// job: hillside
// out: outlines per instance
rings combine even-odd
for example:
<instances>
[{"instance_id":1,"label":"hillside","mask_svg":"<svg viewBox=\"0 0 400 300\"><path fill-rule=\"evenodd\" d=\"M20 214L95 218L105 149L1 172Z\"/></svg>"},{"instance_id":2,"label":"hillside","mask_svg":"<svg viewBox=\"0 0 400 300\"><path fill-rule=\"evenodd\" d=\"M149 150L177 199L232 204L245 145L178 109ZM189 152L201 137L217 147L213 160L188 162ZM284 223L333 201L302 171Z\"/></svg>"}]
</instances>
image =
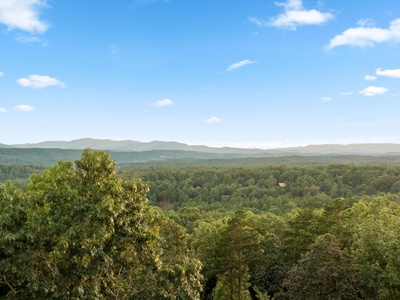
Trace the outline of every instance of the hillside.
<instances>
[{"instance_id":1,"label":"hillside","mask_svg":"<svg viewBox=\"0 0 400 300\"><path fill-rule=\"evenodd\" d=\"M78 159L83 149L88 148L109 152L118 165L143 164L213 165L260 165L283 164L307 165L341 163L350 163L363 165L368 164L400 164L400 144L379 144L325 145L311 145L303 147L298 147L264 150L260 149L224 148L216 148L204 146L192 146L181 143L156 141L145 143L130 140L122 141L92 139L88 138L70 141L50 141L33 144L26 144L10 145L0 144L0 164L15 165L25 165L48 166L54 164L60 160L74 161Z\"/></svg>"},{"instance_id":2,"label":"hillside","mask_svg":"<svg viewBox=\"0 0 400 300\"><path fill-rule=\"evenodd\" d=\"M266 151L257 149L244 149L224 147L225 148L216 148L199 145L191 146L183 143L158 141L146 142L141 142L129 140L121 141L116 141L105 139L97 139L85 138L71 141L49 141L32 144L3 145L4 147L13 148L34 148L47 149L51 148L64 149L81 149L89 148L99 150L122 151L141 151L164 150L193 151L211 153L261 153Z\"/></svg>"},{"instance_id":3,"label":"hillside","mask_svg":"<svg viewBox=\"0 0 400 300\"><path fill-rule=\"evenodd\" d=\"M269 155L261 156L258 154L251 155L228 153L223 154L219 153L208 153L191 151L153 150L149 151L134 152L108 151L118 165L201 165L218 166L263 165L290 164L288 165L315 165L338 164L348 164L365 165L370 164L379 165L383 164L400 165L400 155L356 155L352 154L342 155L279 155L273 156ZM76 161L80 156L83 150L59 149L41 149L37 148L29 149L7 148L0 148L0 165L19 165L42 166L51 166L61 160L66 161Z\"/></svg>"},{"instance_id":4,"label":"hillside","mask_svg":"<svg viewBox=\"0 0 400 300\"><path fill-rule=\"evenodd\" d=\"M373 144L353 144L343 145L335 144L311 145L300 147L295 147L275 149L250 149L225 147L219 148L200 145L188 145L183 143L175 142L156 141L148 142L140 142L131 140L117 141L106 139L97 139L85 138L69 141L48 141L37 143L20 144L10 145L0 144L0 148L7 148L30 149L34 148L41 149L58 149L81 150L87 148L98 150L102 150L126 152L132 152L160 150L181 151L188 151L210 153L221 153L241 154L253 157L256 156L262 157L269 156L292 155L319 155L323 154L336 155L352 154L361 155L367 155L400 154L400 144L391 144L387 143Z\"/></svg>"},{"instance_id":5,"label":"hillside","mask_svg":"<svg viewBox=\"0 0 400 300\"><path fill-rule=\"evenodd\" d=\"M172 150L128 151L130 152L114 151L107 151L117 163L122 165L131 164L156 163L161 163L176 162L182 160L188 161L216 159L229 159L246 158L246 155L236 154L230 154L210 153L190 151ZM62 149L28 148L0 148L0 164L15 165L28 165L47 166L55 164L60 160L69 161L76 161L80 156L83 150L73 149Z\"/></svg>"}]
</instances>

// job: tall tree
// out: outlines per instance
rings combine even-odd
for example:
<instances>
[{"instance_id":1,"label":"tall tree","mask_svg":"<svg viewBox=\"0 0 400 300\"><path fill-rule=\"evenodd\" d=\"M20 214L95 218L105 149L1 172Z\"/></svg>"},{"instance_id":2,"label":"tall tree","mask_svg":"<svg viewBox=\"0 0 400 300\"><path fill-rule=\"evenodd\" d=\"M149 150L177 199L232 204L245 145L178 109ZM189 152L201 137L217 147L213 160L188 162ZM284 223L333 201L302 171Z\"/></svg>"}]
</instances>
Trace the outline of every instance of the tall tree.
<instances>
[{"instance_id":1,"label":"tall tree","mask_svg":"<svg viewBox=\"0 0 400 300\"><path fill-rule=\"evenodd\" d=\"M340 244L334 236L330 234L325 234L317 238L315 242L311 245L310 249L288 273L283 285L286 290L281 296L282 299L335 299L340 300L355 299L359 299L359 293L357 289L357 280L355 276L354 262L348 252L342 249Z\"/></svg>"},{"instance_id":2,"label":"tall tree","mask_svg":"<svg viewBox=\"0 0 400 300\"><path fill-rule=\"evenodd\" d=\"M216 288L214 292L215 299L231 299L240 300L249 299L250 295L248 290L249 286L249 264L263 260L261 244L262 237L255 229L250 226L250 220L253 213L242 211L237 211L232 218L228 219L226 224L220 225L219 230L215 227L213 231L208 231L209 234L204 234L205 230L203 228L199 228L198 232L202 232L196 242L198 245L198 250L203 260L209 277L217 276L218 280Z\"/></svg>"},{"instance_id":3,"label":"tall tree","mask_svg":"<svg viewBox=\"0 0 400 300\"><path fill-rule=\"evenodd\" d=\"M174 291L166 292L162 285L158 285L159 273L172 263L170 258L162 260L167 257L162 248L165 244L160 239L158 213L147 206L146 194L149 188L140 180L123 180L116 175L115 164L106 153L86 150L74 166L68 162L61 162L41 174L33 176L26 193L22 193L8 185L0 186L0 269L7 289L7 297L17 299L178 299ZM198 297L198 283L185 281L184 271L170 275L168 281L181 283L181 278L188 286L193 284L194 298ZM199 271L195 268L190 275L200 279ZM196 265L196 261L187 256L189 262Z\"/></svg>"},{"instance_id":4,"label":"tall tree","mask_svg":"<svg viewBox=\"0 0 400 300\"><path fill-rule=\"evenodd\" d=\"M363 294L366 299L400 299L400 246L400 204L390 201L385 197L379 197L368 203L364 202L357 203L353 208L356 218L355 241L353 251L356 261L356 266L363 284Z\"/></svg>"}]
</instances>

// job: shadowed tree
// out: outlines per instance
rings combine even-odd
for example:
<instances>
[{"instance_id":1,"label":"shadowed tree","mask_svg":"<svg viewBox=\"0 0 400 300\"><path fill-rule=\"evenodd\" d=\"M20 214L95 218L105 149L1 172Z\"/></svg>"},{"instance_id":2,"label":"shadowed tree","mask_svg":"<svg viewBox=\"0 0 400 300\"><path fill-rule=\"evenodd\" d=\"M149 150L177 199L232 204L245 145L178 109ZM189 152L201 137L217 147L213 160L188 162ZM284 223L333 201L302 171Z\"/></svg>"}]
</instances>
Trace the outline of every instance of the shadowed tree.
<instances>
[{"instance_id":1,"label":"shadowed tree","mask_svg":"<svg viewBox=\"0 0 400 300\"><path fill-rule=\"evenodd\" d=\"M197 230L197 239L195 243L205 265L206 275L208 278L216 276L218 280L214 292L214 299L232 299L239 300L250 299L249 286L250 288L249 277L249 265L258 261L262 261L261 235L255 229L250 226L250 219L253 213L241 211L237 211L233 217L227 220L226 224L217 223L211 228L209 224L201 227Z\"/></svg>"},{"instance_id":2,"label":"shadowed tree","mask_svg":"<svg viewBox=\"0 0 400 300\"><path fill-rule=\"evenodd\" d=\"M330 234L325 234L317 238L308 251L288 273L287 277L284 282L283 286L286 291L280 295L281 299L339 299L343 300L352 299L361 299L357 290L357 281L355 275L354 264L352 258L347 251L343 250L335 237Z\"/></svg>"}]
</instances>

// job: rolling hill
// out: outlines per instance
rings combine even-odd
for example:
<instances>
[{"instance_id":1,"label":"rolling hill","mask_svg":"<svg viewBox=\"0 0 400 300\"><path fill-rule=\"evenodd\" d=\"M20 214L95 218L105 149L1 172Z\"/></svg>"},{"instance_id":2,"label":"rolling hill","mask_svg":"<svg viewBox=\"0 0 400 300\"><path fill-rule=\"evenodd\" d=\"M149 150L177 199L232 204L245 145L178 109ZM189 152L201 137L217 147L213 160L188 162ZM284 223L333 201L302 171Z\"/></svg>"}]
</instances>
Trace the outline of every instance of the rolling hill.
<instances>
[{"instance_id":1,"label":"rolling hill","mask_svg":"<svg viewBox=\"0 0 400 300\"><path fill-rule=\"evenodd\" d=\"M275 149L250 149L225 147L219 148L200 145L188 145L183 143L175 142L154 141L150 142L140 142L131 140L117 141L106 139L100 139L84 138L70 141L48 141L37 143L33 143L9 145L0 144L0 148L10 148L29 149L33 148L44 149L76 149L81 150L87 148L99 150L120 151L124 152L137 151L168 150L188 151L212 153L229 153L253 155L258 154L263 156L268 155L310 155L331 154L335 155L348 154L375 155L400 153L400 144L391 144L387 143L375 144L353 144L343 145L335 144L311 145L300 147L295 147Z\"/></svg>"},{"instance_id":2,"label":"rolling hill","mask_svg":"<svg viewBox=\"0 0 400 300\"><path fill-rule=\"evenodd\" d=\"M120 165L139 164L237 164L274 164L278 163L301 164L335 163L380 164L384 163L393 164L400 164L400 144L388 144L312 145L301 147L261 150L263 149L221 148L216 148L199 145L192 146L181 143L156 141L145 143L130 140L122 141L117 141L102 139L93 139L87 138L69 141L50 141L33 144L26 144L10 145L0 144L0 164L31 165L46 166L54 164L60 160L74 161L78 159L83 149L88 148L110 152L111 157Z\"/></svg>"}]
</instances>

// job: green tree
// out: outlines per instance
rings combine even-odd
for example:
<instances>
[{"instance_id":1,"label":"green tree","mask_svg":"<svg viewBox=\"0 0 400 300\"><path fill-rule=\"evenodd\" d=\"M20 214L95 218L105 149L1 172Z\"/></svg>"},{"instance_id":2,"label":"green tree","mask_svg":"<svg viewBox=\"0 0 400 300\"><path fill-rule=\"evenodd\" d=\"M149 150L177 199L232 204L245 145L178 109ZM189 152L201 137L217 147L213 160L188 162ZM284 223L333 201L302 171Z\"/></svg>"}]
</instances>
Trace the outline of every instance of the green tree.
<instances>
[{"instance_id":1,"label":"green tree","mask_svg":"<svg viewBox=\"0 0 400 300\"><path fill-rule=\"evenodd\" d=\"M230 218L224 223L217 223L213 226L208 225L202 226L196 231L197 237L195 243L200 256L205 266L206 276L209 277L216 276L218 280L214 293L215 299L231 299L240 300L249 299L250 295L248 289L250 287L249 280L249 265L255 262L263 260L261 244L262 237L255 229L250 226L250 220L253 214L249 212L241 211L237 211L232 218Z\"/></svg>"},{"instance_id":2,"label":"green tree","mask_svg":"<svg viewBox=\"0 0 400 300\"><path fill-rule=\"evenodd\" d=\"M281 241L287 226L285 219L271 213L264 213L256 215L251 218L251 226L263 237L261 241L261 247L263 251L263 256L262 260L256 260L249 264L250 278L251 287L255 293L260 298L259 294L268 294L272 297L281 289L283 281L290 266L285 263L284 254Z\"/></svg>"},{"instance_id":3,"label":"green tree","mask_svg":"<svg viewBox=\"0 0 400 300\"><path fill-rule=\"evenodd\" d=\"M356 266L363 284L363 294L366 299L400 299L400 246L400 204L389 201L384 197L374 199L370 203L360 202L353 207L353 211L356 217L355 241L353 248L353 252L356 259Z\"/></svg>"},{"instance_id":4,"label":"green tree","mask_svg":"<svg viewBox=\"0 0 400 300\"><path fill-rule=\"evenodd\" d=\"M325 206L322 214L319 220L319 228L321 233L329 233L335 236L345 248L351 248L353 241L354 225L351 219L351 211L349 207L346 203L346 200L342 198L339 198L332 201L332 202Z\"/></svg>"},{"instance_id":5,"label":"green tree","mask_svg":"<svg viewBox=\"0 0 400 300\"><path fill-rule=\"evenodd\" d=\"M334 236L330 234L325 234L317 238L315 242L311 245L310 249L288 273L288 275L284 282L283 286L286 292L281 294L282 299L350 299L359 299L359 293L356 288L357 286L357 280L355 276L354 264L349 253L342 249L340 244Z\"/></svg>"},{"instance_id":6,"label":"green tree","mask_svg":"<svg viewBox=\"0 0 400 300\"><path fill-rule=\"evenodd\" d=\"M15 299L179 299L174 291L164 289L163 285L158 285L161 273L171 266L178 266L182 268L181 272L170 273L169 284L176 286L182 283L186 293L193 286L193 300L198 294L198 280L187 281L186 274L190 274L197 279L201 278L198 272L198 263L187 256L188 264L173 260L166 245L159 235L160 228L159 213L147 206L146 194L149 188L140 180L123 180L116 175L115 164L106 153L84 150L80 160L76 161L74 166L68 162L61 162L47 171L32 177L26 193L21 192L9 185L0 186L0 270L8 298ZM184 268L192 264L194 269L185 273ZM177 256L182 249L173 248Z\"/></svg>"},{"instance_id":7,"label":"green tree","mask_svg":"<svg viewBox=\"0 0 400 300\"><path fill-rule=\"evenodd\" d=\"M302 209L292 210L288 215L288 226L285 231L283 242L284 251L286 259L289 264L293 264L294 263L301 258L301 254L304 254L308 249L310 245L314 242L316 238L319 234L320 230L318 222L319 215L317 215L316 211L310 208Z\"/></svg>"},{"instance_id":8,"label":"green tree","mask_svg":"<svg viewBox=\"0 0 400 300\"><path fill-rule=\"evenodd\" d=\"M154 290L153 299L174 299L178 300L199 299L200 292L202 291L202 280L201 271L202 265L200 261L195 258L194 252L189 249L188 242L188 236L184 228L176 223L172 220L161 216L156 220L160 231L160 244L162 251L160 258L162 263L157 274L154 284L158 286L158 290L151 287L144 293L144 299L148 299Z\"/></svg>"}]
</instances>

